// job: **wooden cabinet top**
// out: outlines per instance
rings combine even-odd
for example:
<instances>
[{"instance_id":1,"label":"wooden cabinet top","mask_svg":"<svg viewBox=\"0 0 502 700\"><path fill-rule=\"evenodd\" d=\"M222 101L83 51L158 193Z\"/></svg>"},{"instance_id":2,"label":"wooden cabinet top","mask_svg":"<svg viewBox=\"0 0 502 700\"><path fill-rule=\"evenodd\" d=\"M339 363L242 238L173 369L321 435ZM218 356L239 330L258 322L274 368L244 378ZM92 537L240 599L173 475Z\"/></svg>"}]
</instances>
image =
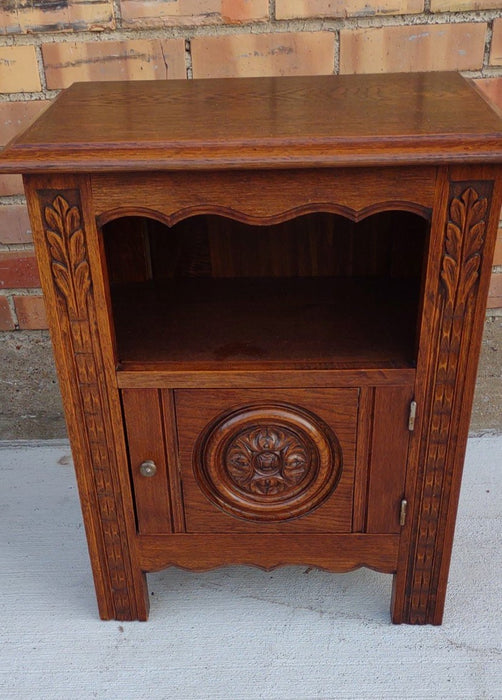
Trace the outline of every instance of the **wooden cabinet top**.
<instances>
[{"instance_id":1,"label":"wooden cabinet top","mask_svg":"<svg viewBox=\"0 0 502 700\"><path fill-rule=\"evenodd\" d=\"M77 83L61 93L52 104L29 128L6 147L0 158L1 172L97 172L101 171L295 167L493 162L502 162L502 120L471 83L455 73L396 74L155 81Z\"/></svg>"}]
</instances>

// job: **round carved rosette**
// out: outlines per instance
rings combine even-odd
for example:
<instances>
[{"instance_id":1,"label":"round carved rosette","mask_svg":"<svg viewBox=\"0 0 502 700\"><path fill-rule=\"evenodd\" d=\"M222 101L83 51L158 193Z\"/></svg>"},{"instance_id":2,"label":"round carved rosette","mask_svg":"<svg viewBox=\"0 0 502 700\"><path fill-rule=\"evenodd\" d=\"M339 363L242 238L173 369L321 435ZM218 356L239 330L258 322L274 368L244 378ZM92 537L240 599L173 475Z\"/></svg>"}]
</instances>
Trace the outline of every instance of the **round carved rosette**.
<instances>
[{"instance_id":1,"label":"round carved rosette","mask_svg":"<svg viewBox=\"0 0 502 700\"><path fill-rule=\"evenodd\" d=\"M227 513L250 520L265 521L285 520L306 514L321 504L335 488L341 473L342 465L341 448L333 431L318 417L306 410L284 404L264 404L243 407L219 417L206 428L196 445L194 466L197 480L207 498Z\"/></svg>"}]
</instances>

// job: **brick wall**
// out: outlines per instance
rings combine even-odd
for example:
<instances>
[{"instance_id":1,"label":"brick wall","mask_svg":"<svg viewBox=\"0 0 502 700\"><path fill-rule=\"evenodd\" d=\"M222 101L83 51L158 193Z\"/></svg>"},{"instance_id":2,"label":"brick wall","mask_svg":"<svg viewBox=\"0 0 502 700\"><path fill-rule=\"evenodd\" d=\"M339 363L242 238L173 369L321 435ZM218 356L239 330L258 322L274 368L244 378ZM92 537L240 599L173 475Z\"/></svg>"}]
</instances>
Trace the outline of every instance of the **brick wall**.
<instances>
[{"instance_id":1,"label":"brick wall","mask_svg":"<svg viewBox=\"0 0 502 700\"><path fill-rule=\"evenodd\" d=\"M475 79L487 96L502 109L502 0L286 0L64 0L3 0L0 6L0 146L26 124L63 88L78 80L151 79L288 74L314 74L456 69ZM46 322L20 176L0 176L0 330L46 328ZM502 232L499 236L488 307L502 311Z\"/></svg>"}]
</instances>

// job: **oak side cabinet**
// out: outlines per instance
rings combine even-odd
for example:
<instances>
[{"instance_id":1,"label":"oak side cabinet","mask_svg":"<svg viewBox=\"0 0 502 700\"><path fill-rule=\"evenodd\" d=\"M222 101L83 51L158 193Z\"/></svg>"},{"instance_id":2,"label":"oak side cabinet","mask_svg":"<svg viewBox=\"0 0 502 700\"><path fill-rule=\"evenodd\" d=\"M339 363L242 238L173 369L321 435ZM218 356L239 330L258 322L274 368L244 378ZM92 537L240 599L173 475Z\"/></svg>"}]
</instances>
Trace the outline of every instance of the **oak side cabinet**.
<instances>
[{"instance_id":1,"label":"oak side cabinet","mask_svg":"<svg viewBox=\"0 0 502 700\"><path fill-rule=\"evenodd\" d=\"M125 620L148 618L146 573L174 565L198 571L229 564L255 565L266 568L299 563L342 573L363 565L393 575L392 621L441 624L468 427L501 199L502 121L471 84L455 73L432 73L151 82L81 83L68 88L0 156L0 170L23 175L73 453L101 617Z\"/></svg>"}]
</instances>

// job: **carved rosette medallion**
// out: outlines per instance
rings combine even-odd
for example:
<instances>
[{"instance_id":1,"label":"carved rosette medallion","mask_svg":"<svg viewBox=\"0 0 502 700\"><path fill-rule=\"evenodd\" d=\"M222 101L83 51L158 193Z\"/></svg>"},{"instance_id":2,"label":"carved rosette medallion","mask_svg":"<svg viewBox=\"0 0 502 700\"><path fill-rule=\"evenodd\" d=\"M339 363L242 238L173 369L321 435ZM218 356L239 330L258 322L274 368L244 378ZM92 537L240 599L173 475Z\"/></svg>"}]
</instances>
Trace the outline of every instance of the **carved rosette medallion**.
<instances>
[{"instance_id":1,"label":"carved rosette medallion","mask_svg":"<svg viewBox=\"0 0 502 700\"><path fill-rule=\"evenodd\" d=\"M229 445L224 456L226 470L233 483L245 493L266 496L276 496L297 486L307 477L312 468L312 460L307 446L298 434L288 428L266 425L258 428L248 428L241 432Z\"/></svg>"},{"instance_id":2,"label":"carved rosette medallion","mask_svg":"<svg viewBox=\"0 0 502 700\"><path fill-rule=\"evenodd\" d=\"M411 570L410 622L423 623L428 621L438 585L440 558L433 558L437 549L436 541L444 525L445 488L449 488L450 475L447 467L454 458L450 452L451 437L459 412L464 383L464 368L469 347L493 183L489 181L472 183L450 182L450 197L439 283L440 307L438 354L434 379L431 430L424 465L422 507L418 525L417 548Z\"/></svg>"},{"instance_id":3,"label":"carved rosette medallion","mask_svg":"<svg viewBox=\"0 0 502 700\"><path fill-rule=\"evenodd\" d=\"M308 513L321 504L333 491L341 474L342 464L341 448L334 433L320 418L300 408L281 404L248 406L224 415L208 426L196 445L194 467L198 483L207 497L222 510L235 516L256 521L273 521L290 519Z\"/></svg>"}]
</instances>

